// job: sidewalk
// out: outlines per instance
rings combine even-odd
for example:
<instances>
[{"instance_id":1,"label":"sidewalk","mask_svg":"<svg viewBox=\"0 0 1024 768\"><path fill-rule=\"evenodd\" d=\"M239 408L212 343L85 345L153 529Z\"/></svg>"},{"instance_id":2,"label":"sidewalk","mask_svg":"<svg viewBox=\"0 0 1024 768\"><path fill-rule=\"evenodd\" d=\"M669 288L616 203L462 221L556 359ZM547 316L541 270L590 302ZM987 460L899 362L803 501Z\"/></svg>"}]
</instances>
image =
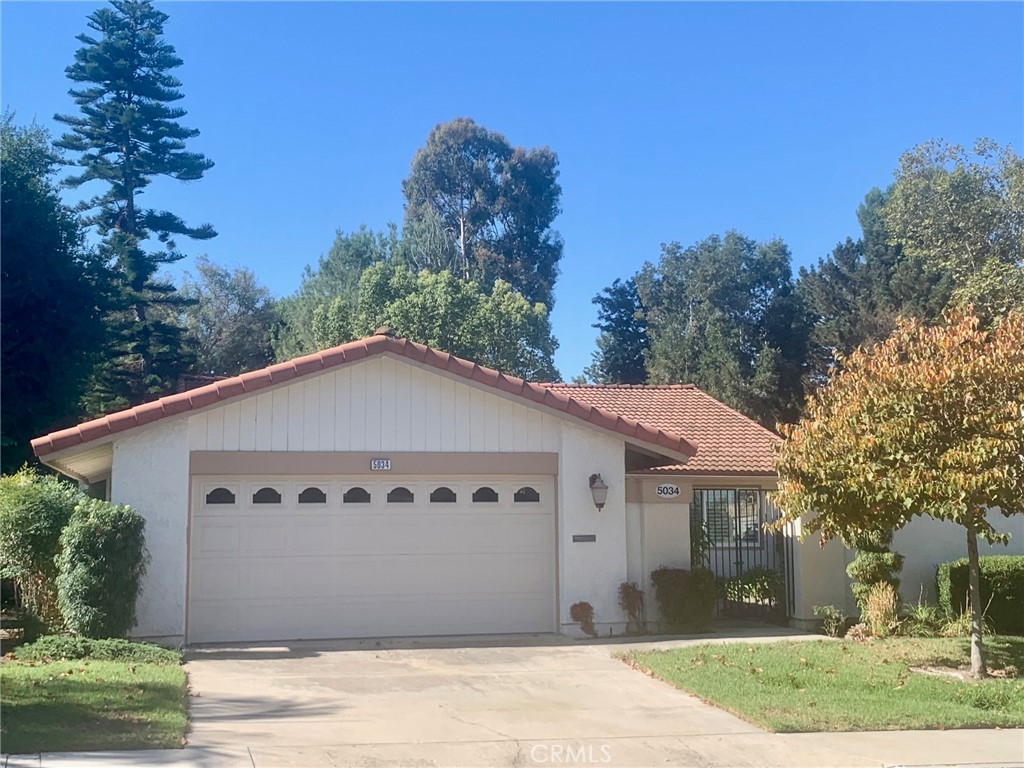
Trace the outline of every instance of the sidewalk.
<instances>
[{"instance_id":1,"label":"sidewalk","mask_svg":"<svg viewBox=\"0 0 1024 768\"><path fill-rule=\"evenodd\" d=\"M42 755L12 756L0 762L0 768L125 768L129 766L173 768L273 768L277 766L467 766L595 765L643 767L660 766L692 766L702 768L892 768L897 766L995 768L1024 768L1024 729L1010 730L979 730L778 734L758 733L646 738L586 739L573 741L574 752L552 753L552 742L527 742L508 740L469 743L373 744L283 748L270 751L240 747L236 750L199 748L111 753L49 753ZM600 750L610 744L610 755Z\"/></svg>"}]
</instances>

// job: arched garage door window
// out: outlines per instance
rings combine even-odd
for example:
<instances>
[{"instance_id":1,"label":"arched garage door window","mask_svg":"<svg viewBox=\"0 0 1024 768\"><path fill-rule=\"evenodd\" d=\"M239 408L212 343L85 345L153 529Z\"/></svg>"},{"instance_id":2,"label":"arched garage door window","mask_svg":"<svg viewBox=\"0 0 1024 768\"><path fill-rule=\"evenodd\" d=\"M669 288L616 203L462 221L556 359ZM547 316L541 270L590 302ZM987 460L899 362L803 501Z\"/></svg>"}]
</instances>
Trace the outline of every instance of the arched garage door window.
<instances>
[{"instance_id":1,"label":"arched garage door window","mask_svg":"<svg viewBox=\"0 0 1024 768\"><path fill-rule=\"evenodd\" d=\"M323 504L327 502L327 497L325 492L321 489L317 487L309 487L300 492L297 501L301 504Z\"/></svg>"},{"instance_id":2,"label":"arched garage door window","mask_svg":"<svg viewBox=\"0 0 1024 768\"><path fill-rule=\"evenodd\" d=\"M431 503L455 503L457 500L457 495L451 488L445 487L440 487L431 492L430 497Z\"/></svg>"},{"instance_id":3,"label":"arched garage door window","mask_svg":"<svg viewBox=\"0 0 1024 768\"><path fill-rule=\"evenodd\" d=\"M531 487L522 487L515 492L514 497L514 503L535 503L540 501L540 496L537 490Z\"/></svg>"},{"instance_id":4,"label":"arched garage door window","mask_svg":"<svg viewBox=\"0 0 1024 768\"><path fill-rule=\"evenodd\" d=\"M228 489L221 486L210 491L206 496L206 503L211 505L216 504L234 504L236 500L234 494Z\"/></svg>"},{"instance_id":5,"label":"arched garage door window","mask_svg":"<svg viewBox=\"0 0 1024 768\"><path fill-rule=\"evenodd\" d=\"M282 496L276 489L269 487L263 487L254 493L252 499L254 504L279 504L282 500Z\"/></svg>"},{"instance_id":6,"label":"arched garage door window","mask_svg":"<svg viewBox=\"0 0 1024 768\"><path fill-rule=\"evenodd\" d=\"M371 499L370 493L361 487L354 487L343 493L343 503L348 504L356 503L360 504L365 503L370 503Z\"/></svg>"},{"instance_id":7,"label":"arched garage door window","mask_svg":"<svg viewBox=\"0 0 1024 768\"><path fill-rule=\"evenodd\" d=\"M407 488L403 487L396 487L387 494L387 503L414 503L414 493Z\"/></svg>"},{"instance_id":8,"label":"arched garage door window","mask_svg":"<svg viewBox=\"0 0 1024 768\"><path fill-rule=\"evenodd\" d=\"M472 497L473 503L495 503L499 501L499 497L497 492L493 488L484 486L484 487L479 488L473 493Z\"/></svg>"}]
</instances>

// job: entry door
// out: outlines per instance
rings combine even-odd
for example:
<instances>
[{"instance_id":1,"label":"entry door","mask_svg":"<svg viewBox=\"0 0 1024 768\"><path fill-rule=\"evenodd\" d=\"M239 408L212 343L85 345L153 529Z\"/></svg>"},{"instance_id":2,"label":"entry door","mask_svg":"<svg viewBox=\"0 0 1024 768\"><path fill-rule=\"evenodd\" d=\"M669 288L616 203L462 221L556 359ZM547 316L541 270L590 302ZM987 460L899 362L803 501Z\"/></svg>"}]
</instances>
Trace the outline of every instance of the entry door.
<instances>
[{"instance_id":1,"label":"entry door","mask_svg":"<svg viewBox=\"0 0 1024 768\"><path fill-rule=\"evenodd\" d=\"M432 479L402 477L344 478L203 477L195 479L190 550L188 641L192 643L269 640L394 636L550 632L555 624L554 484L552 478Z\"/></svg>"}]
</instances>

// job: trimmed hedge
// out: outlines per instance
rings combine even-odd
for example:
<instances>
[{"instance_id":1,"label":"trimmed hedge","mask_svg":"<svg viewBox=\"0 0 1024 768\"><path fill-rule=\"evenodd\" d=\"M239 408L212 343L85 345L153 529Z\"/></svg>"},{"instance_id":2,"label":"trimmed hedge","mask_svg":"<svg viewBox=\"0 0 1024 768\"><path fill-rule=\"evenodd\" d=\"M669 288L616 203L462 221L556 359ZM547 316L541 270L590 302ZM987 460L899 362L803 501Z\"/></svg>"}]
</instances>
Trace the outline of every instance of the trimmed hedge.
<instances>
[{"instance_id":1,"label":"trimmed hedge","mask_svg":"<svg viewBox=\"0 0 1024 768\"><path fill-rule=\"evenodd\" d=\"M164 664L181 664L181 652L152 644L135 642L123 639L93 639L81 637L49 635L15 649L12 654L18 661L30 661L45 662L72 659L86 659Z\"/></svg>"},{"instance_id":2,"label":"trimmed hedge","mask_svg":"<svg viewBox=\"0 0 1024 768\"><path fill-rule=\"evenodd\" d=\"M652 572L651 579L655 589L655 596L662 619L671 631L704 631L710 627L712 620L718 592L714 573L704 568L686 569L662 567Z\"/></svg>"},{"instance_id":3,"label":"trimmed hedge","mask_svg":"<svg viewBox=\"0 0 1024 768\"><path fill-rule=\"evenodd\" d=\"M77 506L71 520L60 535L61 551L58 557L59 574L57 578L58 606L67 627L73 633L93 638L124 637L136 623L135 607L147 561L144 537L145 520L128 506L120 506L89 498Z\"/></svg>"},{"instance_id":4,"label":"trimmed hedge","mask_svg":"<svg viewBox=\"0 0 1024 768\"><path fill-rule=\"evenodd\" d=\"M981 602L983 609L987 606L986 617L997 633L1024 635L1024 555L998 555L979 557ZM967 558L963 558L955 561L939 564L936 577L938 601L941 608L951 617L957 616L963 611L967 601L969 579Z\"/></svg>"}]
</instances>

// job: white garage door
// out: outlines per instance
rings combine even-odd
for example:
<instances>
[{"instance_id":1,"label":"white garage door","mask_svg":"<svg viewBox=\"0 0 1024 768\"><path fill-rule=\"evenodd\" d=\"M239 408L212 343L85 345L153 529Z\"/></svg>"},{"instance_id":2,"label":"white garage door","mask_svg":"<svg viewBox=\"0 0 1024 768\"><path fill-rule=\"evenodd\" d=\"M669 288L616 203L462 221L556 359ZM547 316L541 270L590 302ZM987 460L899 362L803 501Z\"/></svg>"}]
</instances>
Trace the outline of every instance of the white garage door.
<instances>
[{"instance_id":1,"label":"white garage door","mask_svg":"<svg viewBox=\"0 0 1024 768\"><path fill-rule=\"evenodd\" d=\"M438 479L410 478L332 478L255 478L201 478L194 483L189 590L189 643L208 642L423 635L549 632L554 626L554 491L552 478Z\"/></svg>"}]
</instances>

